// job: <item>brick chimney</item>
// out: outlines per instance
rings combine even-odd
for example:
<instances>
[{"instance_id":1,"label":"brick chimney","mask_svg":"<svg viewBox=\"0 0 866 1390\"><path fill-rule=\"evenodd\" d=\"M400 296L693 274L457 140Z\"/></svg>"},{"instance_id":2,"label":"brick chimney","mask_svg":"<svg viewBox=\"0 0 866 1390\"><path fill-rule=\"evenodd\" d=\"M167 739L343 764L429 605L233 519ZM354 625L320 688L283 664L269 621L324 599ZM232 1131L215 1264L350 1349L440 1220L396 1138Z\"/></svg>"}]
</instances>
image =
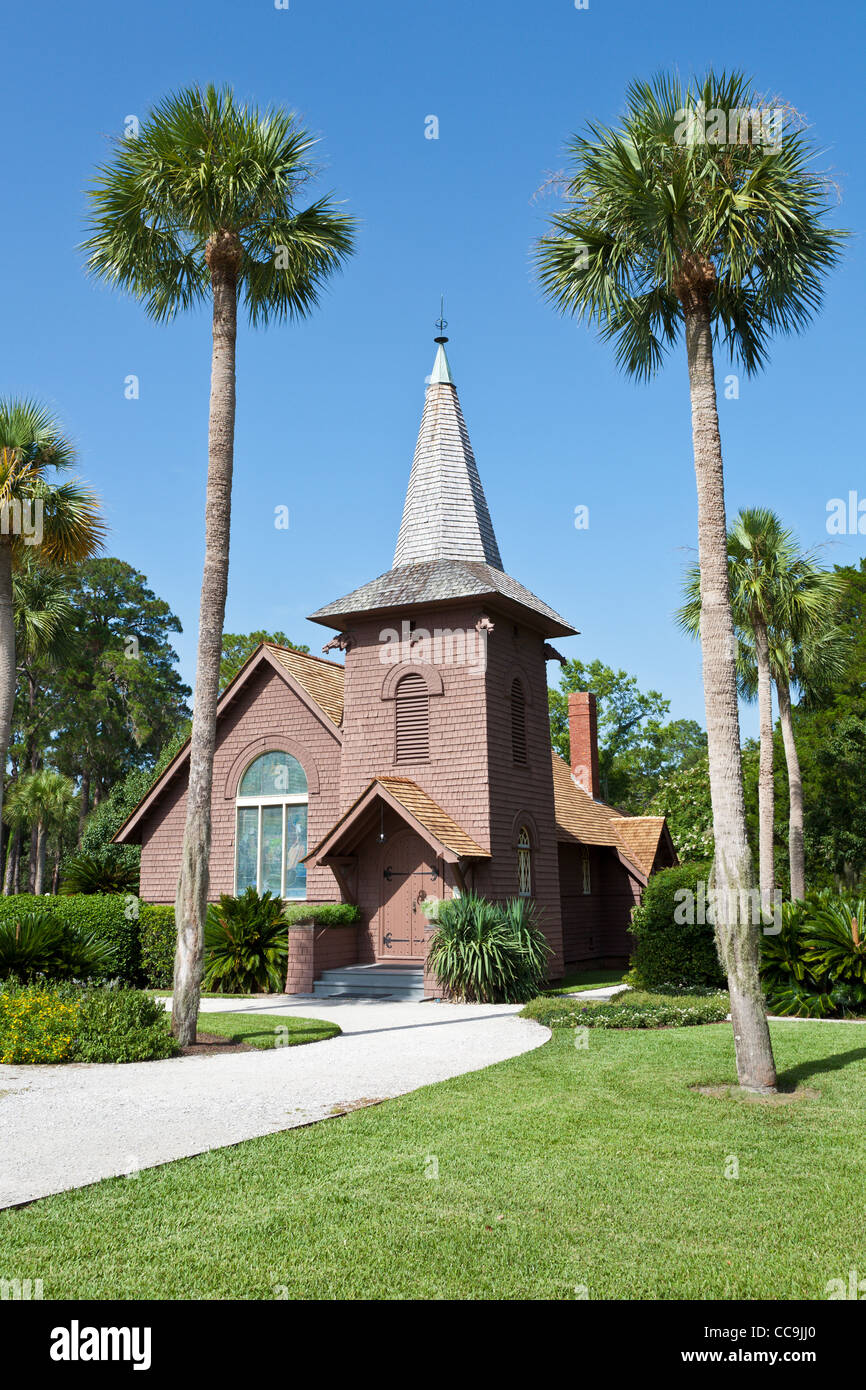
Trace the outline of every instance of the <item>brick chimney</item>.
<instances>
[{"instance_id":1,"label":"brick chimney","mask_svg":"<svg viewBox=\"0 0 866 1390\"><path fill-rule=\"evenodd\" d=\"M576 692L569 695L568 705L571 769L572 774L580 786L595 800L600 797L597 726L597 704L595 694L590 692Z\"/></svg>"}]
</instances>

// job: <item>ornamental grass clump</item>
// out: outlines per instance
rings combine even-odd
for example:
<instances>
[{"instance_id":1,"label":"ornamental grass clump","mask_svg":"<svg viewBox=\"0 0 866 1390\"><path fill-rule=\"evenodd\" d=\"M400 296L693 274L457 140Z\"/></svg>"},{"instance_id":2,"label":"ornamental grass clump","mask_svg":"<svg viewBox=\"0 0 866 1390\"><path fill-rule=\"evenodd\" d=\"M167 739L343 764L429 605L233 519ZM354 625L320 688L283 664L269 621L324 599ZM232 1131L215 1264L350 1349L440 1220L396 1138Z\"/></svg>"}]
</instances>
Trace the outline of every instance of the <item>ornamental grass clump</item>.
<instances>
[{"instance_id":1,"label":"ornamental grass clump","mask_svg":"<svg viewBox=\"0 0 866 1390\"><path fill-rule=\"evenodd\" d=\"M428 954L428 965L450 997L467 1002L500 1003L522 1003L533 997L543 985L550 949L540 928L534 908L528 901L517 899L502 904L472 895L439 903L437 929L431 937Z\"/></svg>"}]
</instances>

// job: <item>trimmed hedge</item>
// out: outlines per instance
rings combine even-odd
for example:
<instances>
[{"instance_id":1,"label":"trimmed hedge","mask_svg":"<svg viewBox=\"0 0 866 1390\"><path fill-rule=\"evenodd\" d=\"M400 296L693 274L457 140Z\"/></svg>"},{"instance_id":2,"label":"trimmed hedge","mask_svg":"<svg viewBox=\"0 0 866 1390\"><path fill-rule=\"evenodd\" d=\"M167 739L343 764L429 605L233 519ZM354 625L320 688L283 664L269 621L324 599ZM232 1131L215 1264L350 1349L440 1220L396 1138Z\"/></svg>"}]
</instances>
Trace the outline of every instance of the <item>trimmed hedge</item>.
<instances>
[{"instance_id":1,"label":"trimmed hedge","mask_svg":"<svg viewBox=\"0 0 866 1390\"><path fill-rule=\"evenodd\" d=\"M696 1026L725 1021L730 1007L727 994L720 992L701 994L654 994L633 990L629 990L607 1001L582 1001L578 998L570 998L544 996L533 1000L522 1012L521 1016L530 1018L552 1028L594 1027L608 1029L631 1029Z\"/></svg>"},{"instance_id":2,"label":"trimmed hedge","mask_svg":"<svg viewBox=\"0 0 866 1390\"><path fill-rule=\"evenodd\" d=\"M136 986L144 984L154 987L165 987L167 943L169 932L172 942L167 969L170 986L174 949L174 909L170 906L144 904L132 894L87 894L66 896L19 894L0 898L0 922L39 910L48 913L68 929L83 934L94 933L110 945L114 953L113 975L125 984Z\"/></svg>"},{"instance_id":3,"label":"trimmed hedge","mask_svg":"<svg viewBox=\"0 0 866 1390\"><path fill-rule=\"evenodd\" d=\"M630 929L635 941L630 982L646 990L697 987L721 987L727 982L717 953L713 925L695 920L683 922L677 919L687 916L697 918L699 911L685 913L683 892L687 891L698 897L698 885L703 883L705 891L710 878L711 862L695 862L660 871L652 876L644 892L642 904L634 912Z\"/></svg>"},{"instance_id":4,"label":"trimmed hedge","mask_svg":"<svg viewBox=\"0 0 866 1390\"><path fill-rule=\"evenodd\" d=\"M7 1064L52 1064L71 1062L126 1063L161 1059L177 1055L180 1049L170 1030L170 1017L159 1002L135 989L83 989L67 984L18 986L7 984L0 988L0 1062Z\"/></svg>"},{"instance_id":5,"label":"trimmed hedge","mask_svg":"<svg viewBox=\"0 0 866 1390\"><path fill-rule=\"evenodd\" d=\"M308 924L320 926L337 926L354 924L361 920L360 908L356 904L340 903L324 903L320 904L300 903L288 903L283 914L285 920L289 925Z\"/></svg>"}]
</instances>

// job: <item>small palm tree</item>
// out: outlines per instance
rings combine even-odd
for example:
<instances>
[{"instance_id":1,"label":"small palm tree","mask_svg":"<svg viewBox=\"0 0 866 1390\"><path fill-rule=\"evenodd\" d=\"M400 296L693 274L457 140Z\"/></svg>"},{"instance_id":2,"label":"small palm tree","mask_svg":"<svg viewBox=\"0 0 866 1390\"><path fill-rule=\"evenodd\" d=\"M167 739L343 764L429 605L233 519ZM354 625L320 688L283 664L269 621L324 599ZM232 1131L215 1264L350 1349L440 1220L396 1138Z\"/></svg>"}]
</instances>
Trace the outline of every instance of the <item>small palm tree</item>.
<instances>
[{"instance_id":1,"label":"small palm tree","mask_svg":"<svg viewBox=\"0 0 866 1390\"><path fill-rule=\"evenodd\" d=\"M768 132L749 118L766 107L743 75L710 75L686 87L675 77L635 83L628 90L626 113L617 130L595 125L572 142L566 206L537 245L538 278L546 295L559 310L597 324L603 338L615 341L618 364L640 380L652 377L675 342L684 337L689 371L694 459L697 485L703 667L715 844L716 930L728 977L740 1085L752 1090L774 1087L775 1070L758 973L758 934L752 923L741 923L737 905L751 882L739 738L735 644L728 583L724 480L714 375L713 344L721 339L749 374L764 365L770 334L800 330L820 303L823 277L838 259L840 235L822 225L828 198L827 181L811 169L812 150L788 113Z\"/></svg>"},{"instance_id":2,"label":"small palm tree","mask_svg":"<svg viewBox=\"0 0 866 1390\"><path fill-rule=\"evenodd\" d=\"M91 233L85 244L90 272L142 300L149 316L160 322L208 300L212 307L212 354L204 562L185 830L176 903L177 941L172 1027L182 1045L194 1042L203 958L203 934L208 895L212 780L221 651L228 574L235 415L235 351L239 297L252 325L306 317L317 304L322 287L352 251L353 222L327 196L299 208L298 197L315 173L311 157L315 140L291 113L239 105L231 90L193 87L169 96L141 125L138 136L119 139L112 161L101 169L90 195L93 209Z\"/></svg>"},{"instance_id":3,"label":"small palm tree","mask_svg":"<svg viewBox=\"0 0 866 1390\"><path fill-rule=\"evenodd\" d=\"M43 565L65 567L96 554L101 547L106 528L100 516L98 500L90 489L77 481L56 482L56 475L72 466L75 451L55 416L47 408L27 399L1 399L0 404L0 810L2 814L3 787L16 687L16 643L13 575L16 568L25 564L30 553Z\"/></svg>"},{"instance_id":4,"label":"small palm tree","mask_svg":"<svg viewBox=\"0 0 866 1390\"><path fill-rule=\"evenodd\" d=\"M789 840L792 898L801 898L805 891L803 852L803 809L802 786L791 712L791 686L798 686L805 700L816 700L826 683L844 670L848 654L833 620L845 583L834 573L820 568L813 553L802 553L794 535L771 509L742 509L728 532L729 579L735 632L738 644L738 687L744 698L758 701L760 733L759 784L759 852L761 897L766 906L771 900L774 883L774 810L772 685L776 686L788 773L790 809ZM694 565L685 576L686 601L676 615L681 626L695 638L699 633L701 605L699 568Z\"/></svg>"},{"instance_id":5,"label":"small palm tree","mask_svg":"<svg viewBox=\"0 0 866 1390\"><path fill-rule=\"evenodd\" d=\"M57 772L44 769L18 779L10 790L3 816L14 829L27 824L36 827L37 837L36 870L34 893L40 895L44 890L45 864L48 838L67 827L75 807L75 790L71 781Z\"/></svg>"}]
</instances>

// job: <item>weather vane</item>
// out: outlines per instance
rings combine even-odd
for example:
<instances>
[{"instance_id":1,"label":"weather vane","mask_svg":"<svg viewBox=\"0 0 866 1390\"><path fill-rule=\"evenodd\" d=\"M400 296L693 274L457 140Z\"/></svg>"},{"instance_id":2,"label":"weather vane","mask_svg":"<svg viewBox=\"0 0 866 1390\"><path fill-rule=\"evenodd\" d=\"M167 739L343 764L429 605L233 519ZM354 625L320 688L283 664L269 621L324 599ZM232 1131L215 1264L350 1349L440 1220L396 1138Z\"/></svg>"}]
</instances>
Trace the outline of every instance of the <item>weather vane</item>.
<instances>
[{"instance_id":1,"label":"weather vane","mask_svg":"<svg viewBox=\"0 0 866 1390\"><path fill-rule=\"evenodd\" d=\"M444 294L440 296L440 318L435 322L435 326L439 329L440 336L433 340L438 343L444 343L449 340L444 336L444 331L448 325L444 317Z\"/></svg>"}]
</instances>

